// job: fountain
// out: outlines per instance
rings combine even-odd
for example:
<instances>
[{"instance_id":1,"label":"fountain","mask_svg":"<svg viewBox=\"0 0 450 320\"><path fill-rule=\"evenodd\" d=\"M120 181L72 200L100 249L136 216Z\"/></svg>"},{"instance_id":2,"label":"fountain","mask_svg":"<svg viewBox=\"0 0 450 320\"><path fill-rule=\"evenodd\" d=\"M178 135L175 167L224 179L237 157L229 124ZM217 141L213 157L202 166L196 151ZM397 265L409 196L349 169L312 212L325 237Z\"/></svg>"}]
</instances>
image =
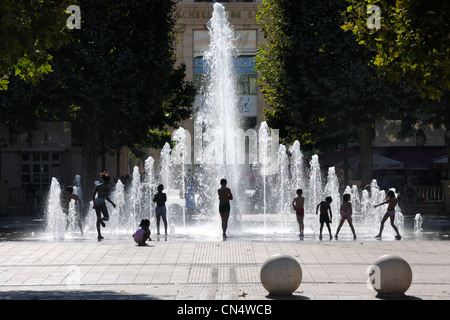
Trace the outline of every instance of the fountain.
<instances>
[{"instance_id":1,"label":"fountain","mask_svg":"<svg viewBox=\"0 0 450 320\"><path fill-rule=\"evenodd\" d=\"M422 218L420 213L418 213L415 215L414 222L414 232L420 234L420 233L422 230L422 228L423 218Z\"/></svg>"},{"instance_id":2,"label":"fountain","mask_svg":"<svg viewBox=\"0 0 450 320\"><path fill-rule=\"evenodd\" d=\"M204 90L205 101L194 114L194 164L190 160L191 134L182 127L172 133L174 148L167 143L162 148L158 168L151 156L146 160L143 174L138 167L134 167L131 182L127 187L119 180L113 188L110 197L117 204L115 209L107 202L110 218L103 233L105 237L125 238L129 240L142 218L150 218L152 235L155 235L155 218L153 198L158 184L163 184L168 198L166 205L169 237L187 239L216 239L221 237L217 190L221 178L226 178L234 196L229 223L229 233L232 238L258 237L266 239L292 239L298 235L297 221L291 204L298 188L302 189L305 200L305 239L314 238L319 229L319 218L315 214L317 205L328 196L332 196L333 234L340 218L339 211L342 195L339 191L339 183L334 167L328 168L327 177L322 172L318 155L313 155L306 166L300 143L296 140L291 146L279 145L273 130L268 127L266 122L261 123L258 132L251 128L244 133L236 123L236 111L235 77L233 73L233 57L235 53L233 31L226 18L224 7L219 3L215 3L213 15L208 25L211 42L209 49L204 55L209 73L210 83ZM346 186L345 193L351 193L355 229L359 239L376 235L386 207L373 208L374 204L384 201L386 194L378 189L375 179L368 190L359 191L356 186ZM48 204L46 231L58 238L64 237L64 217L61 217L58 199L60 187L57 180L53 177ZM84 223L85 234L95 233L95 213L90 202L88 213ZM195 202L195 209L187 217L186 196L189 190L190 201ZM354 239L345 223L340 234L340 239ZM403 217L398 207L396 224L403 233ZM386 225L384 233L385 237L394 236L393 229ZM243 147L242 137L248 137L248 155ZM242 161L248 156L248 164Z\"/></svg>"},{"instance_id":3,"label":"fountain","mask_svg":"<svg viewBox=\"0 0 450 320\"><path fill-rule=\"evenodd\" d=\"M339 219L337 219L339 216L341 201L342 196L341 195L339 191L339 182L334 167L329 167L328 170L327 181L324 190L324 196L331 196L332 198L331 208L333 215L334 218L333 219L337 226Z\"/></svg>"},{"instance_id":4,"label":"fountain","mask_svg":"<svg viewBox=\"0 0 450 320\"><path fill-rule=\"evenodd\" d=\"M48 197L45 231L54 239L59 239L64 238L66 221L65 216L62 210L61 201L61 188L59 182L53 176Z\"/></svg>"},{"instance_id":5,"label":"fountain","mask_svg":"<svg viewBox=\"0 0 450 320\"><path fill-rule=\"evenodd\" d=\"M83 197L83 195L81 187L81 176L77 174L78 175L75 175L73 186L74 188L74 194L76 194L81 200Z\"/></svg>"},{"instance_id":6,"label":"fountain","mask_svg":"<svg viewBox=\"0 0 450 320\"><path fill-rule=\"evenodd\" d=\"M112 208L107 202L108 209L111 212L108 227L111 228L111 233L114 235L119 235L122 230L126 230L131 233L135 227L134 220L132 225L129 224L130 220L126 215L127 212L131 212L127 208L128 206L125 198L126 196L125 187L122 181L118 180L112 193L111 197L116 205L116 208ZM92 218L89 224L90 227L94 228L95 224L96 216L93 210L90 215Z\"/></svg>"}]
</instances>

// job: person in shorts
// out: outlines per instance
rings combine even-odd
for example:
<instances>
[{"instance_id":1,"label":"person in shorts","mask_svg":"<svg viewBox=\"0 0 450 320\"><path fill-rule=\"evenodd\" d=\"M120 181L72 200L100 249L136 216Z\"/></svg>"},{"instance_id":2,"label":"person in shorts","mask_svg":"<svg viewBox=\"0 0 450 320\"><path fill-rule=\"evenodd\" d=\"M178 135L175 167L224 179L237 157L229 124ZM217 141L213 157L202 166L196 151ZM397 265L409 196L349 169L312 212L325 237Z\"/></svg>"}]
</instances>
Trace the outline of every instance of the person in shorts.
<instances>
[{"instance_id":1,"label":"person in shorts","mask_svg":"<svg viewBox=\"0 0 450 320\"><path fill-rule=\"evenodd\" d=\"M346 219L352 231L354 240L358 239L357 238L354 227L352 221L352 215L353 211L352 210L352 206L350 201L351 195L349 194L344 194L343 197L343 202L340 207L341 219L339 224L335 235L335 239L338 239L338 235L342 226Z\"/></svg>"},{"instance_id":2,"label":"person in shorts","mask_svg":"<svg viewBox=\"0 0 450 320\"><path fill-rule=\"evenodd\" d=\"M302 189L297 189L296 193L297 197L293 199L293 200L292 204L295 211L296 211L296 215L297 221L299 225L299 229L300 233L299 232L299 237L303 237L304 227L304 203L305 199L302 195Z\"/></svg>"},{"instance_id":3,"label":"person in shorts","mask_svg":"<svg viewBox=\"0 0 450 320\"><path fill-rule=\"evenodd\" d=\"M167 210L165 204L167 200L167 196L166 193L163 193L164 187L161 183L159 186L158 184L158 193L155 194L153 200L156 204L155 210L156 214L157 234L158 235L160 235L160 221L162 217L162 219L164 224L165 232L166 236L167 234L167 218L166 214Z\"/></svg>"},{"instance_id":4,"label":"person in shorts","mask_svg":"<svg viewBox=\"0 0 450 320\"><path fill-rule=\"evenodd\" d=\"M320 226L320 233L319 237L320 241L322 239L322 235L323 225L326 224L329 232L330 240L332 239L330 224L332 220L332 213L330 205L332 201L332 197L328 196L325 200L326 201L322 201L317 205L316 210L316 216L318 213L319 207L320 209L320 214L319 218Z\"/></svg>"},{"instance_id":5,"label":"person in shorts","mask_svg":"<svg viewBox=\"0 0 450 320\"><path fill-rule=\"evenodd\" d=\"M218 189L219 203L219 212L221 217L222 223L223 238L227 238L226 232L227 230L228 221L230 212L230 202L233 198L230 188L227 187L227 180L222 178L220 182L222 188Z\"/></svg>"}]
</instances>

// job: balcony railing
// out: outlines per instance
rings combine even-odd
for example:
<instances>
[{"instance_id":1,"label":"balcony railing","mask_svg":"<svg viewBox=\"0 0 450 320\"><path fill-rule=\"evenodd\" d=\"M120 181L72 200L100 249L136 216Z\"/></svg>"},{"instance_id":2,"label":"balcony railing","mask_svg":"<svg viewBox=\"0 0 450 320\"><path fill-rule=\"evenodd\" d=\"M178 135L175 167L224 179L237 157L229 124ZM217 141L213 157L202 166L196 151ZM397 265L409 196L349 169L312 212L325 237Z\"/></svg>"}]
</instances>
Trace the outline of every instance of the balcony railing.
<instances>
[{"instance_id":1,"label":"balcony railing","mask_svg":"<svg viewBox=\"0 0 450 320\"><path fill-rule=\"evenodd\" d=\"M433 202L443 202L444 200L443 195L442 186L416 186L416 201Z\"/></svg>"}]
</instances>

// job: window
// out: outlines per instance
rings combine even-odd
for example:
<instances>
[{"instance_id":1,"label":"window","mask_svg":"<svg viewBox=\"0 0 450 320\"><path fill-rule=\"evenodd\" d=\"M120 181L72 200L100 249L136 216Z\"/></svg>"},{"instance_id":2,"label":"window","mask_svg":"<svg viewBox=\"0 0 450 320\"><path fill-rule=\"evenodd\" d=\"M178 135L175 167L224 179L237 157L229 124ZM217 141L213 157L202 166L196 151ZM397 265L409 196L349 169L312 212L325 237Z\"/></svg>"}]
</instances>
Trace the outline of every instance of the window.
<instances>
[{"instance_id":1,"label":"window","mask_svg":"<svg viewBox=\"0 0 450 320\"><path fill-rule=\"evenodd\" d=\"M209 82L209 78L207 73L194 73L194 84L200 94L204 94L203 90L205 90L207 89L207 85Z\"/></svg>"},{"instance_id":2,"label":"window","mask_svg":"<svg viewBox=\"0 0 450 320\"><path fill-rule=\"evenodd\" d=\"M254 72L250 74L238 74L237 79L237 94L240 95L256 95L257 93L257 76Z\"/></svg>"},{"instance_id":3,"label":"window","mask_svg":"<svg viewBox=\"0 0 450 320\"><path fill-rule=\"evenodd\" d=\"M254 69L254 63L255 65L254 57L239 57L234 59L235 74L237 79L236 89L238 95L257 95L257 74ZM206 72L208 67L205 62L202 58L199 57L194 59L194 83L197 89L205 88L205 85L209 83L208 74Z\"/></svg>"},{"instance_id":4,"label":"window","mask_svg":"<svg viewBox=\"0 0 450 320\"><path fill-rule=\"evenodd\" d=\"M249 129L256 129L257 123L257 118L255 117L240 117L238 121L239 125L239 127L243 129L245 131Z\"/></svg>"},{"instance_id":5,"label":"window","mask_svg":"<svg viewBox=\"0 0 450 320\"><path fill-rule=\"evenodd\" d=\"M45 187L50 184L51 176L55 176L58 177L60 172L60 152L22 152L21 177L21 182L24 187L28 186L28 184L33 183L37 188L41 187Z\"/></svg>"},{"instance_id":6,"label":"window","mask_svg":"<svg viewBox=\"0 0 450 320\"><path fill-rule=\"evenodd\" d=\"M257 35L256 30L248 29L250 30L235 30L236 46L238 56L234 58L233 65L236 78L236 93L238 97L237 114L238 118L252 118L252 120L242 119L242 123L246 127L254 127L252 123L256 121L257 113L257 95L258 91L257 80L257 74L255 70L255 59L257 43ZM210 42L208 30L194 30L193 38L194 42L193 51L194 59L193 63L194 71L194 83L199 92L196 102L197 107L203 103L204 99L201 97L204 93L201 89L206 89L206 85L209 83L208 74L208 64L202 57L207 50Z\"/></svg>"},{"instance_id":7,"label":"window","mask_svg":"<svg viewBox=\"0 0 450 320\"><path fill-rule=\"evenodd\" d=\"M242 57L247 56L251 57L256 55L257 43L257 30L253 29L240 29L235 31L235 45L239 56ZM209 32L208 30L205 30L193 30L193 54L194 58L202 57L207 50L210 43Z\"/></svg>"}]
</instances>

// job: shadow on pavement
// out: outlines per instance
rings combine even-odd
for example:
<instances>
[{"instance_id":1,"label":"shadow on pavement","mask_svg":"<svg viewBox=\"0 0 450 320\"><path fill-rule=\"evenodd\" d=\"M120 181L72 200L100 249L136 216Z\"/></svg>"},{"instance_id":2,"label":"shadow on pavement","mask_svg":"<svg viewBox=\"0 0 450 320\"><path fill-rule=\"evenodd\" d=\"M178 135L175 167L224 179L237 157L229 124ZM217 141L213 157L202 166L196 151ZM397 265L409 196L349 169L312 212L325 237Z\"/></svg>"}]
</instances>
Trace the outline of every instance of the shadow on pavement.
<instances>
[{"instance_id":1,"label":"shadow on pavement","mask_svg":"<svg viewBox=\"0 0 450 320\"><path fill-rule=\"evenodd\" d=\"M411 296L403 294L397 295L382 294L378 294L377 293L376 298L383 300L423 300L420 298L415 296Z\"/></svg>"},{"instance_id":2,"label":"shadow on pavement","mask_svg":"<svg viewBox=\"0 0 450 320\"><path fill-rule=\"evenodd\" d=\"M270 295L271 294L267 295L266 296L267 299L276 300L310 300L310 298L306 296L300 295L282 295L284 296Z\"/></svg>"},{"instance_id":3,"label":"shadow on pavement","mask_svg":"<svg viewBox=\"0 0 450 320\"><path fill-rule=\"evenodd\" d=\"M75 290L12 290L5 292L1 292L1 300L158 300L160 299L152 295L140 294L134 294L126 291L121 292L106 290L93 291Z\"/></svg>"}]
</instances>

